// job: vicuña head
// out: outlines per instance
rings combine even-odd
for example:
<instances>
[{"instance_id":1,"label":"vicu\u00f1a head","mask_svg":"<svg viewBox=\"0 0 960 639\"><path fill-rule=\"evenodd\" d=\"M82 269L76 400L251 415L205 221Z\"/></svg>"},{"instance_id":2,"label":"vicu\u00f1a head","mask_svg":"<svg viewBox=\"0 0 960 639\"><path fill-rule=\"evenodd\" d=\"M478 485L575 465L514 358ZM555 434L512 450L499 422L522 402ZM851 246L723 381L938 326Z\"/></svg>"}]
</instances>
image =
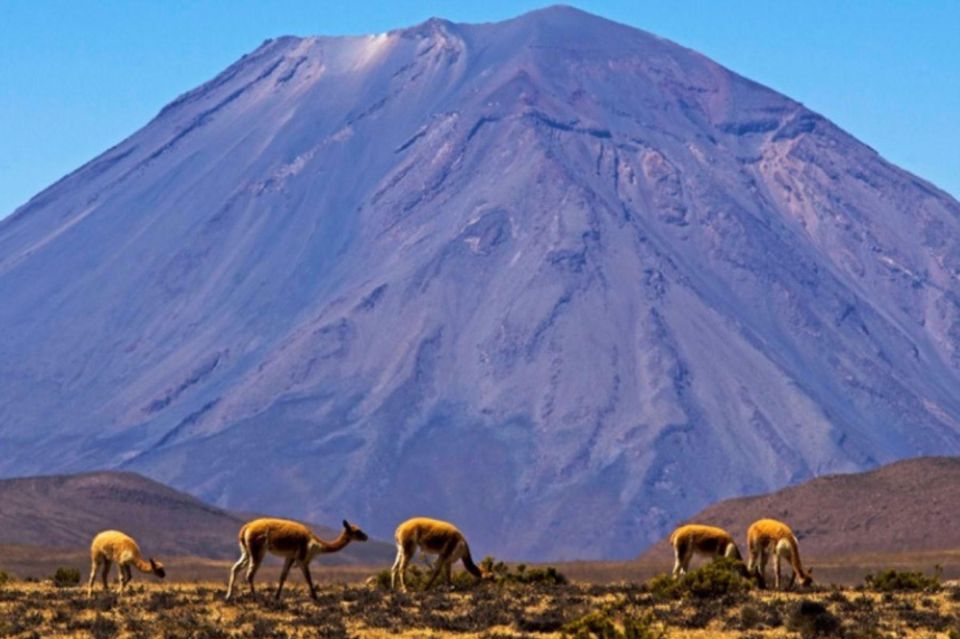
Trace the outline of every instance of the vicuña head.
<instances>
[{"instance_id":1,"label":"vicu\u00f1a head","mask_svg":"<svg viewBox=\"0 0 960 639\"><path fill-rule=\"evenodd\" d=\"M247 567L246 577L251 593L255 595L254 578L267 552L285 558L275 596L279 599L287 576L294 562L301 568L312 598L317 598L309 569L309 563L319 554L337 552L353 541L365 542L369 538L361 529L343 520L343 527L337 538L331 541L325 541L316 536L309 528L295 521L272 518L260 518L247 523L239 531L240 557L231 569L226 598L232 598L236 576L242 568Z\"/></svg>"},{"instance_id":2,"label":"vicu\u00f1a head","mask_svg":"<svg viewBox=\"0 0 960 639\"><path fill-rule=\"evenodd\" d=\"M401 523L396 530L395 539L397 546L397 556L391 571L391 588L395 588L398 577L402 591L406 591L405 575L408 564L418 549L425 554L434 554L438 556L431 575L424 589L429 590L442 570L447 586L451 586L451 568L456 561L461 560L466 570L478 579L492 579L493 575L485 569L479 567L473 562L468 545L463 534L452 524L444 521L422 517L416 517Z\"/></svg>"},{"instance_id":3,"label":"vicu\u00f1a head","mask_svg":"<svg viewBox=\"0 0 960 639\"><path fill-rule=\"evenodd\" d=\"M90 550L91 558L91 570L88 582L88 595L92 595L97 573L102 568L102 581L104 590L108 589L108 576L112 563L117 563L118 567L119 589L121 593L132 578L131 567L135 567L142 572L152 574L161 579L165 577L165 569L162 563L152 558L145 561L137 544L131 537L119 531L113 530L107 530L96 535L92 541Z\"/></svg>"},{"instance_id":4,"label":"vicu\u00f1a head","mask_svg":"<svg viewBox=\"0 0 960 639\"><path fill-rule=\"evenodd\" d=\"M765 575L767 563L771 555L774 559L775 575L775 588L779 590L781 586L781 558L786 557L791 564L792 572L788 587L792 588L798 577L802 586L808 586L813 582L812 570L805 570L801 563L797 538L786 524L772 519L762 519L755 522L748 528L747 535L749 554L748 571L755 576L760 587L766 587Z\"/></svg>"},{"instance_id":5,"label":"vicu\u00f1a head","mask_svg":"<svg viewBox=\"0 0 960 639\"><path fill-rule=\"evenodd\" d=\"M674 549L675 561L673 572L673 577L678 578L687 572L693 555L698 554L713 558L724 556L739 561L742 568L741 572L746 575L746 568L742 567L742 556L732 537L727 531L717 527L695 524L687 524L679 527L673 531L669 540Z\"/></svg>"}]
</instances>

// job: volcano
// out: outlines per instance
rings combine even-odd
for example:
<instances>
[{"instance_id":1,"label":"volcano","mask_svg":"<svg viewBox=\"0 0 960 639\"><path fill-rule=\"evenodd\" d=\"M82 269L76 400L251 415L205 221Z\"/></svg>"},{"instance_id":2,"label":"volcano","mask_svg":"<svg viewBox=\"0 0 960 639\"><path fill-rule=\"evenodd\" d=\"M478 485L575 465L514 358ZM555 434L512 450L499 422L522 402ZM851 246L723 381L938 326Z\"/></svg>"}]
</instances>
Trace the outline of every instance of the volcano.
<instances>
[{"instance_id":1,"label":"volcano","mask_svg":"<svg viewBox=\"0 0 960 639\"><path fill-rule=\"evenodd\" d=\"M494 24L467 25L432 19L415 27L362 37L284 37L265 42L212 80L174 100L140 131L51 186L0 223L0 476L111 469L139 472L225 508L324 521L354 520L374 537L389 538L400 519L422 514L456 521L476 554L528 559L627 558L662 537L677 521L722 498L777 489L821 474L864 470L895 459L960 452L960 202L908 173L804 106L665 39L567 7L553 7Z\"/></svg>"}]
</instances>

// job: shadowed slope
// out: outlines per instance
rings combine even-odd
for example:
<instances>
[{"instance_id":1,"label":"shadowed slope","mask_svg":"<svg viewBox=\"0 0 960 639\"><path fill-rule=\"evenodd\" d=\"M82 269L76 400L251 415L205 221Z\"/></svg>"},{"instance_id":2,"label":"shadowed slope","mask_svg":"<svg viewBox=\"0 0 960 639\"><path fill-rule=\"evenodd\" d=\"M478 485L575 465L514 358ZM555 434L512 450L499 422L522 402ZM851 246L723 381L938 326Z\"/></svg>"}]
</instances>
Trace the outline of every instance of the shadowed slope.
<instances>
[{"instance_id":1,"label":"shadowed slope","mask_svg":"<svg viewBox=\"0 0 960 639\"><path fill-rule=\"evenodd\" d=\"M799 539L803 557L850 557L876 555L893 555L945 550L960 551L960 513L956 506L960 501L960 457L929 457L897 462L869 472L822 477L769 494L727 500L710 506L688 520L719 526L731 532L742 548L747 528L754 520L767 517L779 519L789 524ZM666 540L662 540L642 555L641 559L664 558L671 554Z\"/></svg>"},{"instance_id":2,"label":"shadowed slope","mask_svg":"<svg viewBox=\"0 0 960 639\"><path fill-rule=\"evenodd\" d=\"M22 544L62 549L86 549L95 534L106 529L120 529L135 538L147 554L158 556L191 556L215 559L229 559L238 556L237 534L240 528L250 517L212 507L190 496L133 473L119 472L96 472L77 475L47 476L0 480L0 544ZM393 555L393 545L374 541L365 544L358 544L325 559L330 564L374 564L389 561ZM315 527L314 531L322 537L333 539L338 531L325 527Z\"/></svg>"}]
</instances>

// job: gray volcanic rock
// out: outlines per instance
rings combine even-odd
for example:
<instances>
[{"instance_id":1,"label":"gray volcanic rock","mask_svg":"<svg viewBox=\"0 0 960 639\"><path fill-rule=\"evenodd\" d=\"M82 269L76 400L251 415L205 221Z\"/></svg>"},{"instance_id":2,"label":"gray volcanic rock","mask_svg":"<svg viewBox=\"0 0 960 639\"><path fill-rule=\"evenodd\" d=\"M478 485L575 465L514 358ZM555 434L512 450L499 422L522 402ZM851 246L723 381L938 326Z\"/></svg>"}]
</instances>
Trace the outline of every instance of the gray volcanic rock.
<instances>
[{"instance_id":1,"label":"gray volcanic rock","mask_svg":"<svg viewBox=\"0 0 960 639\"><path fill-rule=\"evenodd\" d=\"M518 558L631 558L678 521L719 498L765 491L825 473L860 470L902 457L960 452L960 203L904 171L805 107L666 40L561 6L496 24L460 25L438 20L376 36L270 40L205 85L178 98L140 131L35 197L0 225L0 463L0 475L112 467L135 470L227 508L275 512L317 521L355 519L375 536L389 537L398 520L416 513L453 519L465 530L476 553Z\"/></svg>"}]
</instances>

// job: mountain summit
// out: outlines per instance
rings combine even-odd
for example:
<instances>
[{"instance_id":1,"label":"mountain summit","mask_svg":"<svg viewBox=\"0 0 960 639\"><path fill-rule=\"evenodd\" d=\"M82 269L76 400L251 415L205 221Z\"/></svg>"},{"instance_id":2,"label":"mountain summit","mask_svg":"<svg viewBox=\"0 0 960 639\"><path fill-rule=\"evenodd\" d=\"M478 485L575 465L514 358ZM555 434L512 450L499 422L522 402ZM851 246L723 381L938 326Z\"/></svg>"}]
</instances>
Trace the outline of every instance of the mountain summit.
<instances>
[{"instance_id":1,"label":"mountain summit","mask_svg":"<svg viewBox=\"0 0 960 639\"><path fill-rule=\"evenodd\" d=\"M170 103L143 129L33 198L0 225L0 474L5 476L105 468L135 470L225 507L322 521L355 520L374 536L385 537L408 515L429 515L456 520L478 553L515 558L634 557L678 521L720 498L775 489L819 474L866 469L895 458L960 452L960 203L889 162L804 106L667 40L561 6L496 24L464 25L435 19L409 29L362 37L286 37L266 42L209 82Z\"/></svg>"}]
</instances>

